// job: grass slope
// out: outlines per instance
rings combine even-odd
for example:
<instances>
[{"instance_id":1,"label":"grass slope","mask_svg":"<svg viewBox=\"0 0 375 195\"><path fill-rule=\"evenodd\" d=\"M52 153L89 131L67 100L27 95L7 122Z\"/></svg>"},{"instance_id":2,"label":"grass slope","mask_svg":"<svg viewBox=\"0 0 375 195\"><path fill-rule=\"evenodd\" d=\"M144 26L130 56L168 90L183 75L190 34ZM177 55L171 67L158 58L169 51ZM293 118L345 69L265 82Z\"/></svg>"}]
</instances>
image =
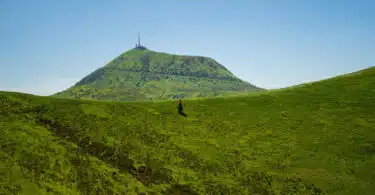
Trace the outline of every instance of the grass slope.
<instances>
[{"instance_id":1,"label":"grass slope","mask_svg":"<svg viewBox=\"0 0 375 195\"><path fill-rule=\"evenodd\" d=\"M261 89L237 78L223 66L214 60L210 58L198 56L191 56L175 55L147 50L132 49L122 54L101 68L88 75L72 87L54 95L57 97L80 99L112 100L119 101L155 100L170 99L175 98L179 96L187 98L198 97L223 96L231 93L255 91L260 91Z\"/></svg>"},{"instance_id":2,"label":"grass slope","mask_svg":"<svg viewBox=\"0 0 375 195\"><path fill-rule=\"evenodd\" d=\"M190 117L184 118L176 114L177 102L169 101L121 103L59 99L6 92L0 92L0 194L167 194L370 194L375 194L375 160L375 67L362 71L322 81L270 92L262 92L245 96L191 100L186 100L184 110Z\"/></svg>"}]
</instances>

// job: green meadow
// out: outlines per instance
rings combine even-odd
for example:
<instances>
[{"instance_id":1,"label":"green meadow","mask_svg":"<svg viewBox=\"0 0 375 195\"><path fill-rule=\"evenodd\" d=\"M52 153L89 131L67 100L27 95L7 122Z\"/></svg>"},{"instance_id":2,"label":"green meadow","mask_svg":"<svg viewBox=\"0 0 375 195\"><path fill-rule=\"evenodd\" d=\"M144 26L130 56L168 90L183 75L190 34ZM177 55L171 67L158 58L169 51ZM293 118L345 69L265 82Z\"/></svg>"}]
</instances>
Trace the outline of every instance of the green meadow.
<instances>
[{"instance_id":1,"label":"green meadow","mask_svg":"<svg viewBox=\"0 0 375 195\"><path fill-rule=\"evenodd\" d=\"M184 100L184 110L189 117L185 118L177 114L177 101L166 100L162 101L121 102L85 100L72 100L0 91L0 194L83 194L332 194L343 195L365 194L372 195L375 191L375 67L358 72L320 81L277 90L265 91L233 96Z\"/></svg>"}]
</instances>

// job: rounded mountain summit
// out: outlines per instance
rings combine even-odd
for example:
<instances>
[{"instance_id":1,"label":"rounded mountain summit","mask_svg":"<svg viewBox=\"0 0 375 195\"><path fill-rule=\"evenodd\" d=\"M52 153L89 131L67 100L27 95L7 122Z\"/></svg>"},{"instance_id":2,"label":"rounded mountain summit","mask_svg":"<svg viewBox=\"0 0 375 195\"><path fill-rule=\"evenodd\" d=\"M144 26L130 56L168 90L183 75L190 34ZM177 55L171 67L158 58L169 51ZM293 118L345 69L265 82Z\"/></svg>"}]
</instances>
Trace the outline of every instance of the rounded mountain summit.
<instances>
[{"instance_id":1,"label":"rounded mountain summit","mask_svg":"<svg viewBox=\"0 0 375 195\"><path fill-rule=\"evenodd\" d=\"M241 80L235 76L223 66L211 58L198 56L191 56L175 55L152 51L138 44L137 47L125 52L111 61L103 67L96 70L78 82L73 86L52 96L65 98L82 99L110 100L121 101L156 100L182 98L206 97L221 96L241 92L259 91L263 89Z\"/></svg>"}]
</instances>

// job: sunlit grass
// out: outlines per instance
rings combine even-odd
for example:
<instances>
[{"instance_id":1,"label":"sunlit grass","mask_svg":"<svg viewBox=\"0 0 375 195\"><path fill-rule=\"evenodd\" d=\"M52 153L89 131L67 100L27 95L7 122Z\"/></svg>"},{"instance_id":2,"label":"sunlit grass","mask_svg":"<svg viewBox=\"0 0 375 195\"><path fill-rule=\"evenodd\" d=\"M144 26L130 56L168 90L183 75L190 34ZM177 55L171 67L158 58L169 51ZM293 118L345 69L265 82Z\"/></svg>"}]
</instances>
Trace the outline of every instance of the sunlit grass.
<instances>
[{"instance_id":1,"label":"sunlit grass","mask_svg":"<svg viewBox=\"0 0 375 195\"><path fill-rule=\"evenodd\" d=\"M111 102L72 100L33 96L18 93L0 92L0 99L0 193L11 194L139 194L143 192L149 194L221 194L374 194L375 162L375 68L353 74L285 89L232 97L206 98L184 101L184 110L190 117L184 118L177 114L177 101Z\"/></svg>"}]
</instances>

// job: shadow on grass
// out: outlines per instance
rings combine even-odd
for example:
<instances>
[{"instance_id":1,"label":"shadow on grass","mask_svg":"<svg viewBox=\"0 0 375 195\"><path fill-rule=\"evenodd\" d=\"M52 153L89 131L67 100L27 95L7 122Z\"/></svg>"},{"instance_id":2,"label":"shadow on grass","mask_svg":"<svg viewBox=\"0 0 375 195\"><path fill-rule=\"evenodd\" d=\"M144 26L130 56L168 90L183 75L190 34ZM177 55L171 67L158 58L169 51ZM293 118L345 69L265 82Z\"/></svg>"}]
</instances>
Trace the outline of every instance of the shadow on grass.
<instances>
[{"instance_id":1,"label":"shadow on grass","mask_svg":"<svg viewBox=\"0 0 375 195\"><path fill-rule=\"evenodd\" d=\"M41 125L42 125L57 136L65 140L75 143L79 149L78 153L95 156L101 160L116 168L121 172L126 172L130 174L146 186L153 184L169 184L172 186L163 193L166 194L199 194L190 187L192 186L177 184L172 180L172 173L170 170L163 168L153 169L148 166L143 166L136 168L133 160L129 158L126 152L117 151L116 148L94 140L90 136L82 137L77 134L78 130L66 126L47 118L49 116L39 112L36 122ZM278 183L277 179L272 177L272 176L260 173L244 173L243 177L238 178L241 184L246 187L248 192L259 194L275 194L272 183L274 182ZM298 194L302 192L309 194L323 194L320 189L312 185L307 185L297 178L282 178L284 185L282 192L286 192L290 194ZM228 190L226 186L215 185L214 183L210 182L212 184L207 184L205 191L222 194ZM196 157L188 152L180 153L180 157L187 161L190 161ZM86 185L87 182L81 185Z\"/></svg>"},{"instance_id":2,"label":"shadow on grass","mask_svg":"<svg viewBox=\"0 0 375 195\"><path fill-rule=\"evenodd\" d=\"M132 159L129 159L126 153L120 154L116 152L115 148L106 145L100 142L94 141L87 137L81 139L77 137L72 133L75 131L67 127L62 126L47 119L37 118L37 123L41 124L54 133L59 137L66 139L68 136L68 140L73 142L79 146L81 152L92 155L120 170L122 172L127 172L135 177L146 186L152 183L156 184L167 183L171 183L171 173L166 169L162 168L158 170L153 170L149 167L143 166L136 168Z\"/></svg>"},{"instance_id":3,"label":"shadow on grass","mask_svg":"<svg viewBox=\"0 0 375 195\"><path fill-rule=\"evenodd\" d=\"M132 175L138 180L146 186L148 186L151 184L172 184L170 189L166 190L166 194L187 194L196 195L199 194L193 191L189 186L185 185L173 184L170 170L163 168L157 169L159 170L154 170L147 166L142 166L135 168L133 160L129 159L125 153L121 154L117 153L114 148L106 145L100 142L94 141L90 141L90 137L87 137L80 139L73 134L74 130L60 125L49 120L48 119L38 118L37 123L42 125L48 129L56 134L57 136L65 139L69 136L69 141L76 143L83 153L89 154L97 157L101 160L109 164L118 169L122 172L127 172Z\"/></svg>"}]
</instances>

